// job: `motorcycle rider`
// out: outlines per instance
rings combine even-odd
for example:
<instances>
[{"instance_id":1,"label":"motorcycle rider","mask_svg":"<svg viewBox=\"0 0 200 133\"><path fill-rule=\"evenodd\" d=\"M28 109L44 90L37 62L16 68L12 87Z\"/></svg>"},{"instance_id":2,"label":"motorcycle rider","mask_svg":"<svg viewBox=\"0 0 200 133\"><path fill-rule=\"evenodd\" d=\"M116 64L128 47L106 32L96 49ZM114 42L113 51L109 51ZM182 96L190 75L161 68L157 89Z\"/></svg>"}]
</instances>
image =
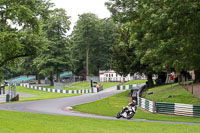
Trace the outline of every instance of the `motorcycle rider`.
<instances>
[{"instance_id":1,"label":"motorcycle rider","mask_svg":"<svg viewBox=\"0 0 200 133\"><path fill-rule=\"evenodd\" d=\"M135 100L134 100L125 107L123 107L122 111L121 111L117 114L116 118L118 118L118 119L122 117L124 118L131 119L134 115L136 112L137 108L136 104L137 104Z\"/></svg>"},{"instance_id":2,"label":"motorcycle rider","mask_svg":"<svg viewBox=\"0 0 200 133\"><path fill-rule=\"evenodd\" d=\"M136 111L136 109L134 108L136 105L136 101L134 100L125 107L123 107L123 113L127 108L128 111L132 111L132 109L135 113Z\"/></svg>"},{"instance_id":3,"label":"motorcycle rider","mask_svg":"<svg viewBox=\"0 0 200 133\"><path fill-rule=\"evenodd\" d=\"M127 107L129 111L130 109L130 112L133 108L134 112L136 111L134 107L135 107L137 103L136 102L134 99L131 103L129 103Z\"/></svg>"}]
</instances>

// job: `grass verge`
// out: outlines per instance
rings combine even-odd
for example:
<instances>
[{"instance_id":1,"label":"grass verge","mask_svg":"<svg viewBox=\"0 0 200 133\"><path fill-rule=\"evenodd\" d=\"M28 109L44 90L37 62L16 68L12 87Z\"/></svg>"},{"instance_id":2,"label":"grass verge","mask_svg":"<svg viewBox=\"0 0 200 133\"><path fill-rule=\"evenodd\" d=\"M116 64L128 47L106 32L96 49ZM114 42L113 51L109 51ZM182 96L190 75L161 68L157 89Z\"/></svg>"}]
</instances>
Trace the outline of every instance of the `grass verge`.
<instances>
[{"instance_id":1,"label":"grass verge","mask_svg":"<svg viewBox=\"0 0 200 133\"><path fill-rule=\"evenodd\" d=\"M145 83L148 81L146 80L131 80L131 81L124 83L123 86L128 85L138 84Z\"/></svg>"},{"instance_id":2,"label":"grass verge","mask_svg":"<svg viewBox=\"0 0 200 133\"><path fill-rule=\"evenodd\" d=\"M102 82L101 84L103 85L103 89L109 88L115 86L122 84L118 82Z\"/></svg>"},{"instance_id":3,"label":"grass verge","mask_svg":"<svg viewBox=\"0 0 200 133\"><path fill-rule=\"evenodd\" d=\"M48 92L37 90L27 88L19 86L17 86L16 89L17 92L22 93L33 95L36 95L33 97L20 97L20 101L30 101L35 100L50 99L55 98L66 97L78 95L79 94L66 94L56 93Z\"/></svg>"},{"instance_id":4,"label":"grass verge","mask_svg":"<svg viewBox=\"0 0 200 133\"><path fill-rule=\"evenodd\" d=\"M59 116L43 114L25 113L20 112L0 111L0 132L3 133L79 133L83 132L90 133L125 133L134 133L132 132L139 133L173 133L171 132L180 133L199 133L200 127L200 126L191 125L175 124L154 123L146 122L123 121L97 119L77 117L65 116Z\"/></svg>"},{"instance_id":5,"label":"grass verge","mask_svg":"<svg viewBox=\"0 0 200 133\"><path fill-rule=\"evenodd\" d=\"M128 96L130 92L130 90L127 91L113 96L101 100L90 103L79 105L74 107L74 110L77 111L94 114L109 116L113 116L115 117L118 112L121 111L122 107L127 105L129 102L129 98ZM200 123L200 118L196 118L179 116L166 115L156 114L149 113L138 108L137 112L134 117L134 118L143 119L154 120L163 121L167 121L184 122L191 122Z\"/></svg>"},{"instance_id":6,"label":"grass verge","mask_svg":"<svg viewBox=\"0 0 200 133\"><path fill-rule=\"evenodd\" d=\"M91 89L91 83L89 82L84 81L86 82L78 82L70 84L66 84L64 88L62 89L67 90L76 90L87 89ZM104 89L107 88L108 88L119 85L121 83L115 82L104 82L100 83L102 84ZM54 89L54 86L47 86L45 87L43 88L49 88Z\"/></svg>"},{"instance_id":7,"label":"grass verge","mask_svg":"<svg viewBox=\"0 0 200 133\"><path fill-rule=\"evenodd\" d=\"M189 104L200 105L200 99L196 98L193 94L190 93L181 86L176 83L176 84L169 85L165 85L158 87L153 88L148 90L146 93L151 92L153 92L153 94L149 95L145 95L144 97L150 100L159 102L163 102L180 103Z\"/></svg>"}]
</instances>

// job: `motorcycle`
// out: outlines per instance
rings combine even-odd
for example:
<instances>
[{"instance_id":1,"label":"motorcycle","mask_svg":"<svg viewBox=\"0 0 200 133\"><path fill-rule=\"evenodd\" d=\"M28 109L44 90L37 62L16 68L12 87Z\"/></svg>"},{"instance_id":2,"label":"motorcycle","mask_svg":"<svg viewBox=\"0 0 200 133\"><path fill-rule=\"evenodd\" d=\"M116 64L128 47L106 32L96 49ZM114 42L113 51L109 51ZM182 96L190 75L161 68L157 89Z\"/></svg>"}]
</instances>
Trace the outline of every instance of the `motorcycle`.
<instances>
[{"instance_id":1,"label":"motorcycle","mask_svg":"<svg viewBox=\"0 0 200 133\"><path fill-rule=\"evenodd\" d=\"M131 119L135 114L137 110L137 108L136 103L129 103L128 106L122 108L122 111L119 112L116 117L118 119L122 117L127 119Z\"/></svg>"}]
</instances>

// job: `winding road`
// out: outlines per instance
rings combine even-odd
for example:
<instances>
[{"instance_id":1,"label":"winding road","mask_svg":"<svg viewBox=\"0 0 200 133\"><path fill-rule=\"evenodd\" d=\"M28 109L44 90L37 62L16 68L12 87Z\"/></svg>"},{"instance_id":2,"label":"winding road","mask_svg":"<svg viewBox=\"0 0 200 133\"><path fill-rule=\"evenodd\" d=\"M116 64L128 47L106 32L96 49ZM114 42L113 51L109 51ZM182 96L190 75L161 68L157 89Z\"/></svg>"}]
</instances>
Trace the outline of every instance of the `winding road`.
<instances>
[{"instance_id":1,"label":"winding road","mask_svg":"<svg viewBox=\"0 0 200 133\"><path fill-rule=\"evenodd\" d=\"M116 90L116 87L113 87L106 89L98 93L86 94L77 96L61 98L52 99L42 100L35 101L21 102L10 103L0 104L0 110L4 110L21 112L40 113L44 114L61 115L74 116L85 117L102 119L119 120L114 117L97 115L91 114L82 113L68 110L67 112L66 109L66 108L72 106L78 105L91 102L98 100L114 95L118 93L123 92L122 90ZM195 125L200 125L200 123L195 123L179 122L159 121L155 121L143 119L132 119L127 121L143 121L147 122L164 123L182 124ZM127 120L125 119L119 119L122 120Z\"/></svg>"}]
</instances>

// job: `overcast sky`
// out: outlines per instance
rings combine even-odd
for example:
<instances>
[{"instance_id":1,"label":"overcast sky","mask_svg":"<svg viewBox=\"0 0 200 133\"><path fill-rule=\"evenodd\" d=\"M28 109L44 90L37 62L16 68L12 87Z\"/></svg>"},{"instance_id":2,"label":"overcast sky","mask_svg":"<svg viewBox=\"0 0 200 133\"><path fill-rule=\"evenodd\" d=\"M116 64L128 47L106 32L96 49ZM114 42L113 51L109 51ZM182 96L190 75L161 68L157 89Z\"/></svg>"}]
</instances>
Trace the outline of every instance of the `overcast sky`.
<instances>
[{"instance_id":1,"label":"overcast sky","mask_svg":"<svg viewBox=\"0 0 200 133\"><path fill-rule=\"evenodd\" d=\"M81 14L90 12L95 14L100 18L105 18L110 17L110 12L109 12L104 4L104 3L108 1L109 0L51 0L51 2L55 4L56 8L63 8L67 11L67 15L70 16L71 16L71 28L70 32L71 32L73 27L75 23L78 19L78 15Z\"/></svg>"}]
</instances>

